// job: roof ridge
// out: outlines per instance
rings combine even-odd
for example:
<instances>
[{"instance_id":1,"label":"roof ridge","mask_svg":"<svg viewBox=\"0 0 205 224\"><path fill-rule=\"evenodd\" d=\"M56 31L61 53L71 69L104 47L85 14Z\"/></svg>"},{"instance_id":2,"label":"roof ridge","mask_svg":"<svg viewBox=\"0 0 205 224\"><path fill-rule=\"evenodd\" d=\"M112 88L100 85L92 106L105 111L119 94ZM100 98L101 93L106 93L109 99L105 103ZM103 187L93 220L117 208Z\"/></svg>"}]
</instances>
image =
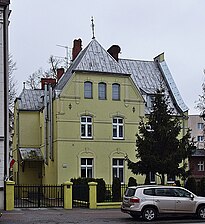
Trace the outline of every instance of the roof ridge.
<instances>
[{"instance_id":1,"label":"roof ridge","mask_svg":"<svg viewBox=\"0 0 205 224\"><path fill-rule=\"evenodd\" d=\"M90 42L87 46L83 51L83 55L81 55L81 59L78 64L74 70L86 71L86 70L90 71L101 72L111 73L118 74L128 74L120 64L106 51L98 41L95 38L90 41ZM88 50L91 48L93 50ZM85 59L86 63L84 61Z\"/></svg>"}]
</instances>

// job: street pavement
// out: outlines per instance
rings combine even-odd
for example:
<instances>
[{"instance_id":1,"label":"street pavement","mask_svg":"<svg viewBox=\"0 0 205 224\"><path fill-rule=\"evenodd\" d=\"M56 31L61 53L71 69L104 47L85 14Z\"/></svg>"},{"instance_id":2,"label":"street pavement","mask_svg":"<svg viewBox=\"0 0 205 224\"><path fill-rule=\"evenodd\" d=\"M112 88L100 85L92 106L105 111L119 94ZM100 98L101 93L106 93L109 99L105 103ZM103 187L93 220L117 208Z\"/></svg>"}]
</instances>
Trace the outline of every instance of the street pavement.
<instances>
[{"instance_id":1,"label":"street pavement","mask_svg":"<svg viewBox=\"0 0 205 224\"><path fill-rule=\"evenodd\" d=\"M93 223L100 224L104 224L109 223L114 224L118 223L119 224L123 223L126 224L132 224L136 223L138 224L147 223L140 220L135 220L128 215L121 212L120 209L103 209L93 210L82 208L75 208L71 210L57 209L44 209L16 209L12 211L3 211L3 215L0 219L0 224L23 224L27 223L32 224L70 224L68 223L77 224L95 224ZM201 220L191 217L183 217L179 218L173 217L167 218L161 218L151 223L153 224L176 223L181 223L185 224L190 223L205 223L205 221Z\"/></svg>"}]
</instances>

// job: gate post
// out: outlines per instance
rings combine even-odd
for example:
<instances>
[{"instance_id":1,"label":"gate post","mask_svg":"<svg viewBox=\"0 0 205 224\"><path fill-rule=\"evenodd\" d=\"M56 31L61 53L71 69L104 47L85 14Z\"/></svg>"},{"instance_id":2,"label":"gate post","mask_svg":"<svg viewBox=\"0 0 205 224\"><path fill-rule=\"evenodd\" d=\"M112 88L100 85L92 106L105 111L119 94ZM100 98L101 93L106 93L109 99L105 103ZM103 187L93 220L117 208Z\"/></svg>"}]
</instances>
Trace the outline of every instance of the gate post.
<instances>
[{"instance_id":1,"label":"gate post","mask_svg":"<svg viewBox=\"0 0 205 224\"><path fill-rule=\"evenodd\" d=\"M64 209L72 209L72 187L73 183L69 181L67 181L63 184L64 186Z\"/></svg>"},{"instance_id":2,"label":"gate post","mask_svg":"<svg viewBox=\"0 0 205 224\"><path fill-rule=\"evenodd\" d=\"M96 209L97 207L97 183L95 182L90 182L88 183L89 187L89 208L92 209Z\"/></svg>"},{"instance_id":3,"label":"gate post","mask_svg":"<svg viewBox=\"0 0 205 224\"><path fill-rule=\"evenodd\" d=\"M15 182L13 181L6 181L6 208L7 212L9 210L13 210L14 208L14 188Z\"/></svg>"}]
</instances>

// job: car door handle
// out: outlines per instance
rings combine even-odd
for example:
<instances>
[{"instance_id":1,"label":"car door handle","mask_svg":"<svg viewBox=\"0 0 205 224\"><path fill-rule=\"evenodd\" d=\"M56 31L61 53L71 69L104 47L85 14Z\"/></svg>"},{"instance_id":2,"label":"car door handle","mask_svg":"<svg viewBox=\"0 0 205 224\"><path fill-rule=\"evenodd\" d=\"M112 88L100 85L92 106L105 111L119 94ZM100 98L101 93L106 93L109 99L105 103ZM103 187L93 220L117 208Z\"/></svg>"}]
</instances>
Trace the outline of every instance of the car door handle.
<instances>
[{"instance_id":1,"label":"car door handle","mask_svg":"<svg viewBox=\"0 0 205 224\"><path fill-rule=\"evenodd\" d=\"M181 201L177 200L176 203L181 203Z\"/></svg>"},{"instance_id":2,"label":"car door handle","mask_svg":"<svg viewBox=\"0 0 205 224\"><path fill-rule=\"evenodd\" d=\"M160 200L155 200L155 202L160 202Z\"/></svg>"}]
</instances>

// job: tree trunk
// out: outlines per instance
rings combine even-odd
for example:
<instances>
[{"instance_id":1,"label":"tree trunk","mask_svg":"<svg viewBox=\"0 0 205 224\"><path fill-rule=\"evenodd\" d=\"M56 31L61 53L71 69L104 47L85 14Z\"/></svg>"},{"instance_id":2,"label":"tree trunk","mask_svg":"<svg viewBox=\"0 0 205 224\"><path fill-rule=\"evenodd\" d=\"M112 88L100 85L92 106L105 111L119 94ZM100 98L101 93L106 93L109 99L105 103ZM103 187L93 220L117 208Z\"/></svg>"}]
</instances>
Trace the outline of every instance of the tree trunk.
<instances>
[{"instance_id":1,"label":"tree trunk","mask_svg":"<svg viewBox=\"0 0 205 224\"><path fill-rule=\"evenodd\" d=\"M161 179L161 185L164 185L165 183L165 174L162 174Z\"/></svg>"}]
</instances>

